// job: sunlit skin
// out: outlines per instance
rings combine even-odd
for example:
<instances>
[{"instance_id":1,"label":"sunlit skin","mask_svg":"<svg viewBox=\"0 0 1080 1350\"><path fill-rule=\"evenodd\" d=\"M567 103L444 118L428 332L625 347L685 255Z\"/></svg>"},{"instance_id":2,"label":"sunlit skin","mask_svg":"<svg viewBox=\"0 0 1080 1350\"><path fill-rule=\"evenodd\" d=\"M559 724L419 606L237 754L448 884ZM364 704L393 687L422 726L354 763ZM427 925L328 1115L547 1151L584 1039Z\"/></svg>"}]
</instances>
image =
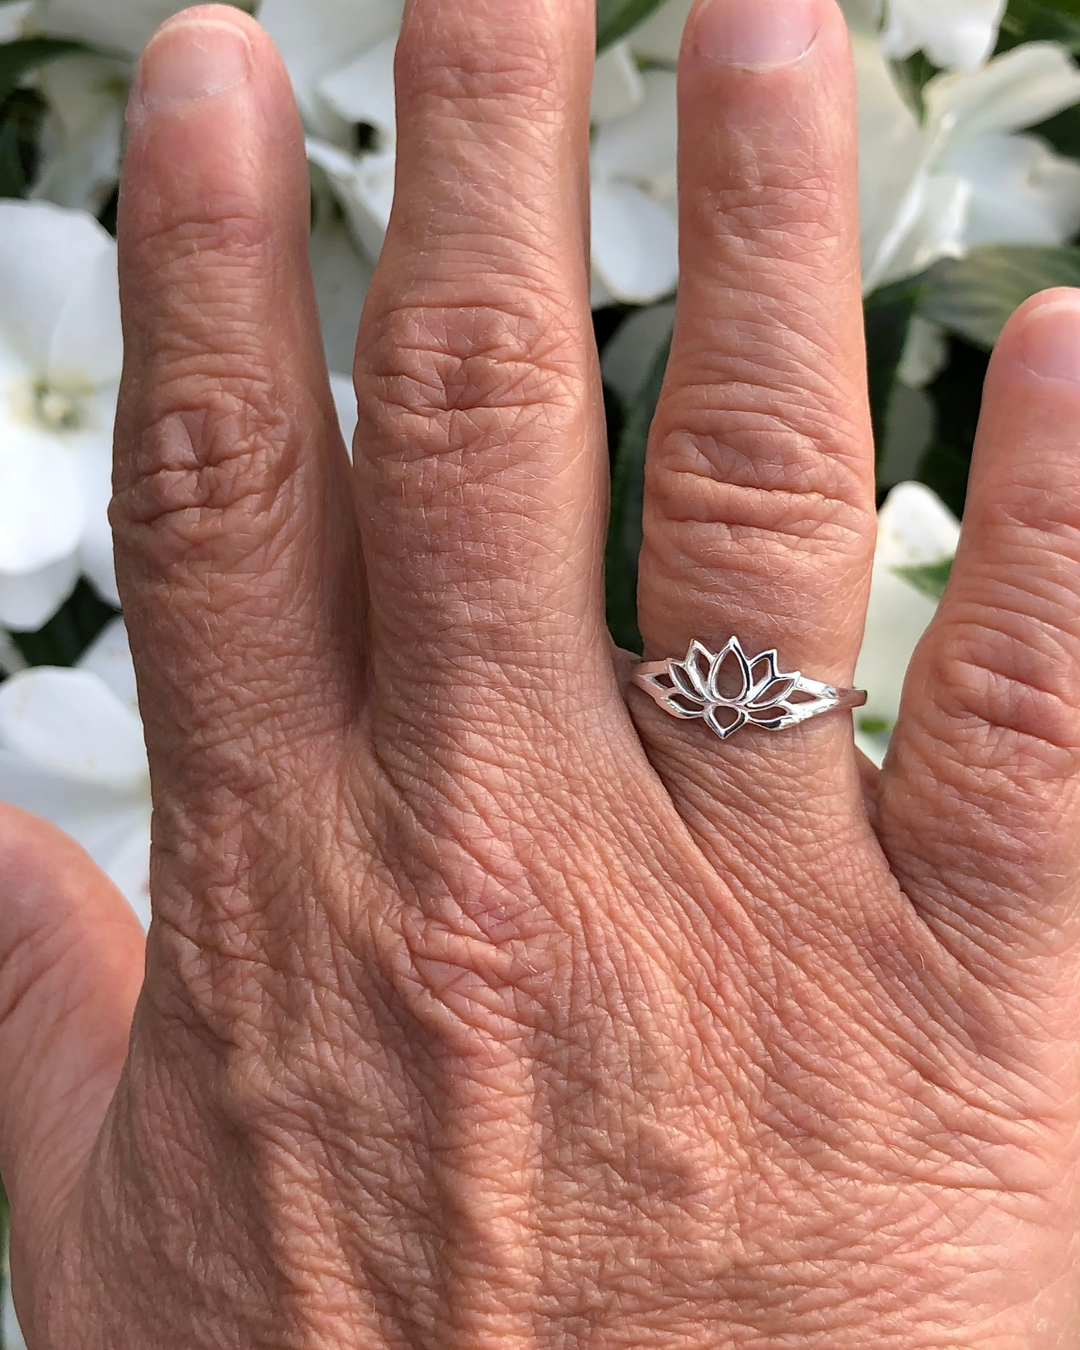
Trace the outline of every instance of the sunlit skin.
<instances>
[{"instance_id":1,"label":"sunlit skin","mask_svg":"<svg viewBox=\"0 0 1080 1350\"><path fill-rule=\"evenodd\" d=\"M328 386L306 258L307 176L301 131L281 61L255 23L234 9L197 8L169 21L150 44L133 105L119 225L127 358L118 428L113 525L153 773L155 924L146 947L127 905L75 845L12 809L0 813L0 1168L13 1200L15 1297L33 1350L405 1350L1072 1350L1080 1333L1078 1253L1080 718L1080 295L1063 290L1032 300L1007 328L991 368L960 555L940 615L916 656L894 745L880 778L855 755L850 715L835 714L778 735L750 727L723 744L700 723L671 719L635 687L604 631L602 568L608 466L587 267L587 163L593 0L410 0L399 53L400 163L397 206L361 327L356 375L360 414L352 479ZM845 26L833 0L786 0L817 24L808 52L780 62L720 60L746 0L711 0L692 14L682 61L682 279L675 347L650 450L639 614L650 660L683 655L691 638L779 651L784 668L847 687L859 648L874 540L874 482L860 304L853 79ZM237 48L239 83L178 102L180 72Z\"/></svg>"}]
</instances>

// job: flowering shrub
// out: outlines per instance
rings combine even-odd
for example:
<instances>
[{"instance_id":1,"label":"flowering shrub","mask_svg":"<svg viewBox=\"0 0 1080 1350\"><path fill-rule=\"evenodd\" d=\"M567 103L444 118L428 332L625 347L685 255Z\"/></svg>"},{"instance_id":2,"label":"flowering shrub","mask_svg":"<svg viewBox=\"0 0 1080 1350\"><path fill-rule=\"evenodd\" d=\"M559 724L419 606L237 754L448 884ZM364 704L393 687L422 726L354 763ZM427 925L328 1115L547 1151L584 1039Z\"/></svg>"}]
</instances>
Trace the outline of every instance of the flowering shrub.
<instances>
[{"instance_id":1,"label":"flowering shrub","mask_svg":"<svg viewBox=\"0 0 1080 1350\"><path fill-rule=\"evenodd\" d=\"M124 105L138 52L158 22L185 6L178 0L0 0L0 797L48 816L79 839L148 920L149 787L130 659L115 587L106 514L112 427L121 357L114 223ZM987 352L1014 306L1046 285L1080 284L1080 30L1079 0L841 0L851 30L860 95L862 241L871 391L882 508L866 644L857 678L870 700L855 718L860 745L880 760L897 715L903 672L943 590L954 552ZM613 507L608 557L610 623L622 646L638 644L634 606L644 448L666 361L678 271L676 205L676 62L691 0L597 0L599 52L592 108L593 292L613 444ZM347 437L356 419L348 372L361 304L386 230L394 189L395 131L393 52L404 0L235 0L264 23L285 57L307 133L313 192L312 262L334 388ZM722 662L703 673L687 660L684 715L713 716L722 735L748 719L766 720L791 691L774 664L759 672L747 666L735 694L718 689ZM7 1306L0 1347L22 1344Z\"/></svg>"}]
</instances>

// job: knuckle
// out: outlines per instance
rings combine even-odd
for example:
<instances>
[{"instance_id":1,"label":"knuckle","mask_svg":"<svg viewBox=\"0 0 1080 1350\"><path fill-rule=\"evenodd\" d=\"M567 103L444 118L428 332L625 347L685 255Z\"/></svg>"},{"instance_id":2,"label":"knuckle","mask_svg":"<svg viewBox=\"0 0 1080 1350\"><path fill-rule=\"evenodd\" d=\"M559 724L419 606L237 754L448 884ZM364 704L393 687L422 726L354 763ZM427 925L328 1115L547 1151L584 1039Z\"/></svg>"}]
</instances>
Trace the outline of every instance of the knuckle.
<instances>
[{"instance_id":1,"label":"knuckle","mask_svg":"<svg viewBox=\"0 0 1080 1350\"><path fill-rule=\"evenodd\" d=\"M1074 651L1067 650L1063 636L1031 625L1027 635L1011 634L1008 614L997 612L990 628L977 621L951 625L942 635L931 678L937 690L937 708L970 746L977 747L982 767L1012 776L1021 771L1034 784L1070 781L1080 772L1080 685Z\"/></svg>"},{"instance_id":2,"label":"knuckle","mask_svg":"<svg viewBox=\"0 0 1080 1350\"><path fill-rule=\"evenodd\" d=\"M282 490L297 469L299 446L292 426L276 407L269 384L249 375L216 378L205 369L197 374L181 375L155 393L156 409L145 424L120 438L128 452L121 456L110 517L119 539L128 541L150 529L170 556L189 558L203 546L219 546L230 537L240 546L250 546L253 536L268 537L286 516Z\"/></svg>"},{"instance_id":3,"label":"knuckle","mask_svg":"<svg viewBox=\"0 0 1080 1350\"><path fill-rule=\"evenodd\" d=\"M498 99L500 111L512 119L517 109L526 125L542 108L565 118L565 102L560 96L559 44L573 17L566 0L541 0L532 6L533 20L526 24L508 24L501 0L484 0L464 23L458 11L448 10L420 29L405 22L397 56L397 85L408 98L428 98L451 107L459 104L470 121L476 115L471 106ZM441 60L432 60L432 44L437 43ZM486 31L490 40L477 40Z\"/></svg>"},{"instance_id":4,"label":"knuckle","mask_svg":"<svg viewBox=\"0 0 1080 1350\"><path fill-rule=\"evenodd\" d=\"M709 527L709 548L721 547L725 538L741 547L747 540L775 538L782 542L863 555L872 508L859 428L823 400L808 396L804 387L747 390L731 383L724 385L685 385L664 413L654 435L648 487L658 518L667 525L685 527L681 534L693 540L702 526Z\"/></svg>"},{"instance_id":5,"label":"knuckle","mask_svg":"<svg viewBox=\"0 0 1080 1350\"><path fill-rule=\"evenodd\" d=\"M243 192L218 192L203 195L194 207L191 198L177 194L157 197L157 211L144 211L140 217L136 257L144 270L164 273L165 282L175 272L185 277L194 262L204 267L210 258L216 268L233 263L247 270L253 260L274 247L275 225L266 213L257 209L251 196Z\"/></svg>"},{"instance_id":6,"label":"knuckle","mask_svg":"<svg viewBox=\"0 0 1080 1350\"><path fill-rule=\"evenodd\" d=\"M556 424L579 415L585 378L574 328L555 302L527 293L495 304L490 302L395 307L382 317L366 363L357 377L361 417L370 429L369 452L377 457L381 449L397 462L465 453L492 439L505 447L507 427Z\"/></svg>"}]
</instances>

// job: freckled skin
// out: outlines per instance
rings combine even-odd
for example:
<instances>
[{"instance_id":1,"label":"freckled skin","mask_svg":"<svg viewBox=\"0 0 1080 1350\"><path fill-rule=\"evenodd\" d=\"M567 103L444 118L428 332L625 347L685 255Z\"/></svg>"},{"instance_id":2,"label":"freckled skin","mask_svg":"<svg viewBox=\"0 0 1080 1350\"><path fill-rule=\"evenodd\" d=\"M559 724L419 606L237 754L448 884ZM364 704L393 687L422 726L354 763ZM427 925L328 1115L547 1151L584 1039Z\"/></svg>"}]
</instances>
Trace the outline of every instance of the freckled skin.
<instances>
[{"instance_id":1,"label":"freckled skin","mask_svg":"<svg viewBox=\"0 0 1080 1350\"><path fill-rule=\"evenodd\" d=\"M246 33L254 60L246 85L133 120L119 222L127 347L112 515L154 781L153 927L146 947L122 900L80 852L39 821L0 810L0 1166L14 1206L14 1291L32 1350L328 1350L347 1345L382 1350L1071 1350L1080 1332L1078 1234L1077 774L1080 769L1080 385L1028 368L1025 328L1053 306L1067 343L1075 296L1035 299L1006 331L990 376L964 541L941 613L917 657L892 755L880 777L855 757L849 718L829 716L779 736L748 727L723 746L699 724L672 720L636 689L604 633L601 568L607 461L588 303L586 204L592 0L411 0L399 54L399 200L359 334L355 468L340 444L306 264L306 163L286 76L264 34L235 9L188 10L156 38L182 47ZM649 456L640 617L650 659L685 653L690 638L778 650L784 668L849 685L858 649L874 538L874 490L859 295L853 83L842 18L830 0L812 0L821 24L807 56L778 68L721 68L689 33L682 63L683 282L673 354Z\"/></svg>"}]
</instances>

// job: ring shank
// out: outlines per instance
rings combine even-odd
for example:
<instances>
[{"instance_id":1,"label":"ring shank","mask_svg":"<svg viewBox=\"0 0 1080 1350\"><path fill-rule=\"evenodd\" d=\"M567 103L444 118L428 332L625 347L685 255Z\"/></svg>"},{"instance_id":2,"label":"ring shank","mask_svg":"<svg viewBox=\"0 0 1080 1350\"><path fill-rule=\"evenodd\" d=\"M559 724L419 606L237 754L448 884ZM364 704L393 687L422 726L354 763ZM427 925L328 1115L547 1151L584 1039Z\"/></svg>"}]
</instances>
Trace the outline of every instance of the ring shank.
<instances>
[{"instance_id":1,"label":"ring shank","mask_svg":"<svg viewBox=\"0 0 1080 1350\"><path fill-rule=\"evenodd\" d=\"M865 706L868 701L868 695L866 691L854 689L836 689L837 701L836 706L837 710L853 710Z\"/></svg>"}]
</instances>

